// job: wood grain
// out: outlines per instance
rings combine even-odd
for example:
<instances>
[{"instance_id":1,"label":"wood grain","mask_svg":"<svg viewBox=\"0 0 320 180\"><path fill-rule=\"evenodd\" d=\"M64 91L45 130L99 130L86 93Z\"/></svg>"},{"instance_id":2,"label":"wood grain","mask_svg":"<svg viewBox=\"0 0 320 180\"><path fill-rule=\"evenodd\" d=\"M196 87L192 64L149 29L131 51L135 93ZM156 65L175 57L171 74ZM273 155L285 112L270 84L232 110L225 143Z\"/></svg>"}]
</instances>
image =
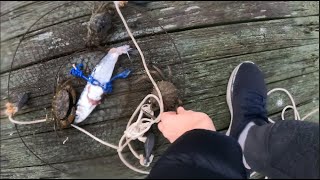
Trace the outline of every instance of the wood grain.
<instances>
[{"instance_id":1,"label":"wood grain","mask_svg":"<svg viewBox=\"0 0 320 180\"><path fill-rule=\"evenodd\" d=\"M207 113L213 120L217 130L224 131L229 125L230 119L229 110L226 103L226 87L231 72L241 61L254 61L264 73L268 90L277 87L286 88L293 96L302 117L319 106L319 2L276 2L272 1L242 2L224 2L220 1L204 2L187 1L185 2L151 2L145 7L128 6L123 12L149 63L157 65L167 73L166 68L169 64L173 72L173 81L179 89L185 108ZM22 144L13 124L9 122L4 114L4 106L7 101L7 86L12 57L20 39L24 38L17 52L10 79L10 89L16 93L27 91L33 92L27 106L22 109L16 117L20 120L30 120L44 117L50 109L56 75L61 66L61 74L67 74L73 62L80 62L82 58L94 66L106 52L108 48L128 44L132 45L118 17L114 19L114 27L109 36L105 52L87 49L85 45L86 27L91 11L91 2L79 2L59 7L63 2L1 2L1 20L0 93L1 97L0 108L1 148L1 178L123 178L144 178L145 176L135 173L122 164L115 150L106 147L73 128L68 128L62 131L54 132L52 122L27 126L18 126L19 131L28 146L44 160L68 173L68 175L55 170L39 160ZM133 51L130 60L124 56L120 58L116 68L117 73L127 66L134 71L128 79L118 80L114 84L114 92L106 97L106 101L97 107L87 120L82 123L82 127L102 139L117 143L123 132L129 117L143 97L151 91L152 85L144 82L133 84L134 80L144 75L140 57ZM268 99L268 113L271 118L279 121L281 110L291 102L284 93L274 93ZM153 127L157 139L155 151L156 161L169 145L168 141ZM183 61L180 61L171 42L158 23L173 37ZM47 12L56 7L53 13L39 20L24 37L28 28ZM307 119L319 123L319 112ZM130 162L137 163L126 149L125 154ZM287 119L294 118L290 109L286 114ZM142 144L135 142L134 146L141 151ZM66 137L70 138L65 144L61 144ZM77 90L81 92L81 85Z\"/></svg>"}]
</instances>

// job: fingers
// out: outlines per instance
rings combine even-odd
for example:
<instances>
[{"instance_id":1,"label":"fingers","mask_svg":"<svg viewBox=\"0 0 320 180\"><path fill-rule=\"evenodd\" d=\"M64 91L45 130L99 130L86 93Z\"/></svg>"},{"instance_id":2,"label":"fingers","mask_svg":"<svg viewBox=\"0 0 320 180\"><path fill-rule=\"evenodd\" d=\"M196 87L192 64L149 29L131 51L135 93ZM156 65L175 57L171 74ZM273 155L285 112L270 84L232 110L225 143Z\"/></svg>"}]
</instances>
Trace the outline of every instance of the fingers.
<instances>
[{"instance_id":1,"label":"fingers","mask_svg":"<svg viewBox=\"0 0 320 180\"><path fill-rule=\"evenodd\" d=\"M159 122L158 124L158 128L163 134L164 126L162 122Z\"/></svg>"},{"instance_id":2,"label":"fingers","mask_svg":"<svg viewBox=\"0 0 320 180\"><path fill-rule=\"evenodd\" d=\"M161 113L160 118L161 121L166 121L172 119L175 114L176 116L176 112L169 111L171 112L165 112Z\"/></svg>"},{"instance_id":3,"label":"fingers","mask_svg":"<svg viewBox=\"0 0 320 180\"><path fill-rule=\"evenodd\" d=\"M181 106L177 108L177 112L169 111L170 112L165 112L161 113L160 118L162 122L163 120L166 121L168 119L173 118L173 116L177 116L175 115L182 113L186 111L182 106Z\"/></svg>"},{"instance_id":4,"label":"fingers","mask_svg":"<svg viewBox=\"0 0 320 180\"><path fill-rule=\"evenodd\" d=\"M158 124L158 128L163 134L164 127L164 123L173 119L173 116L177 115L176 114L176 112L164 112L160 114L160 122Z\"/></svg>"},{"instance_id":5,"label":"fingers","mask_svg":"<svg viewBox=\"0 0 320 180\"><path fill-rule=\"evenodd\" d=\"M180 114L184 112L186 110L181 106L177 108L177 114Z\"/></svg>"}]
</instances>

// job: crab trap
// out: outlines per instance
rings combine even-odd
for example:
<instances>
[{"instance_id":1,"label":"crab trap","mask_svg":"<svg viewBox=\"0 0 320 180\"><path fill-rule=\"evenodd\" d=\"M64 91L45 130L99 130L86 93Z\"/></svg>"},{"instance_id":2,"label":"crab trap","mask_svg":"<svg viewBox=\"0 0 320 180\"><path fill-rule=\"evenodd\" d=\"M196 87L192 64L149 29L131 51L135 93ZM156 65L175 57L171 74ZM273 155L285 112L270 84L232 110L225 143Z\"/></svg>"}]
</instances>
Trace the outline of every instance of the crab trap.
<instances>
[{"instance_id":1,"label":"crab trap","mask_svg":"<svg viewBox=\"0 0 320 180\"><path fill-rule=\"evenodd\" d=\"M112 92L104 93L96 107L84 121L77 125L99 139L108 141L117 146L120 139L128 139L123 132L128 132L128 120L135 109L146 95L151 93L157 95L146 75L139 54L127 33L125 28L115 10L113 5L100 2L68 2L52 8L34 23L21 38L13 57L8 77L7 114L11 114L12 122L18 121L23 123L15 124L15 128L24 145L43 165L47 165L63 173L70 174L85 173L96 168L106 166L107 160L98 165L72 170L64 163L69 162L79 162L97 158L108 159L113 158L121 164L115 150L96 141L71 126L74 122L76 114L78 101L86 86L89 82L72 74L71 70L81 66L81 72L84 77L90 77L97 66L113 48L129 45L132 49L128 52L129 57L125 54L119 56L113 71L113 77L127 69L131 72L127 78L114 80L112 84ZM181 102L179 98L183 97L185 87L184 82L183 63L173 39L166 33L164 29L153 17L152 11L148 11L149 6L140 6L128 3L121 8L128 25L142 50L151 74L155 81L164 84L162 90L165 110L172 110ZM125 158L127 163L144 172L148 172L148 167L151 162L150 155L159 155L157 148L165 144L157 139L161 138L156 127L152 127L145 132L143 137L135 138L126 144L130 148L122 146L120 159ZM151 99L149 109L156 113L159 109ZM42 121L35 124L27 124L38 120ZM148 114L152 117L157 115L153 113Z\"/></svg>"}]
</instances>

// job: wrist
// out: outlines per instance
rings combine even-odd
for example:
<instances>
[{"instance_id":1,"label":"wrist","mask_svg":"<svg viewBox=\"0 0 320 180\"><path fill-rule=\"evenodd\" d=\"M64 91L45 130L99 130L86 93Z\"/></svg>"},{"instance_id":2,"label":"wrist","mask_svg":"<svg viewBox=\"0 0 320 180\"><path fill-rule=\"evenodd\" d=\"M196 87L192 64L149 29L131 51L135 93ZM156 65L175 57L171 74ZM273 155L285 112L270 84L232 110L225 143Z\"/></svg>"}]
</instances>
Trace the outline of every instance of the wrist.
<instances>
[{"instance_id":1,"label":"wrist","mask_svg":"<svg viewBox=\"0 0 320 180\"><path fill-rule=\"evenodd\" d=\"M190 130L199 129L208 130L212 131L216 131L215 127L214 127L213 123L206 123L208 124L203 124L195 126L193 129Z\"/></svg>"}]
</instances>

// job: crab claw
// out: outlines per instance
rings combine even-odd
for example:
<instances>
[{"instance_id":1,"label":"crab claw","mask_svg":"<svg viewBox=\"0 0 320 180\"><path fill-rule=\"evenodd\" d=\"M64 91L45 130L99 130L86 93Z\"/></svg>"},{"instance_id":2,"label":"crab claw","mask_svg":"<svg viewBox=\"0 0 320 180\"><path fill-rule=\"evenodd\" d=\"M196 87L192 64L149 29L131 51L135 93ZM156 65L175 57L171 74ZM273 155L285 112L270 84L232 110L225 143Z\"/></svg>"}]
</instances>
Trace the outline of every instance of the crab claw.
<instances>
[{"instance_id":1,"label":"crab claw","mask_svg":"<svg viewBox=\"0 0 320 180\"><path fill-rule=\"evenodd\" d=\"M128 52L126 53L130 61L131 59L129 53Z\"/></svg>"}]
</instances>

